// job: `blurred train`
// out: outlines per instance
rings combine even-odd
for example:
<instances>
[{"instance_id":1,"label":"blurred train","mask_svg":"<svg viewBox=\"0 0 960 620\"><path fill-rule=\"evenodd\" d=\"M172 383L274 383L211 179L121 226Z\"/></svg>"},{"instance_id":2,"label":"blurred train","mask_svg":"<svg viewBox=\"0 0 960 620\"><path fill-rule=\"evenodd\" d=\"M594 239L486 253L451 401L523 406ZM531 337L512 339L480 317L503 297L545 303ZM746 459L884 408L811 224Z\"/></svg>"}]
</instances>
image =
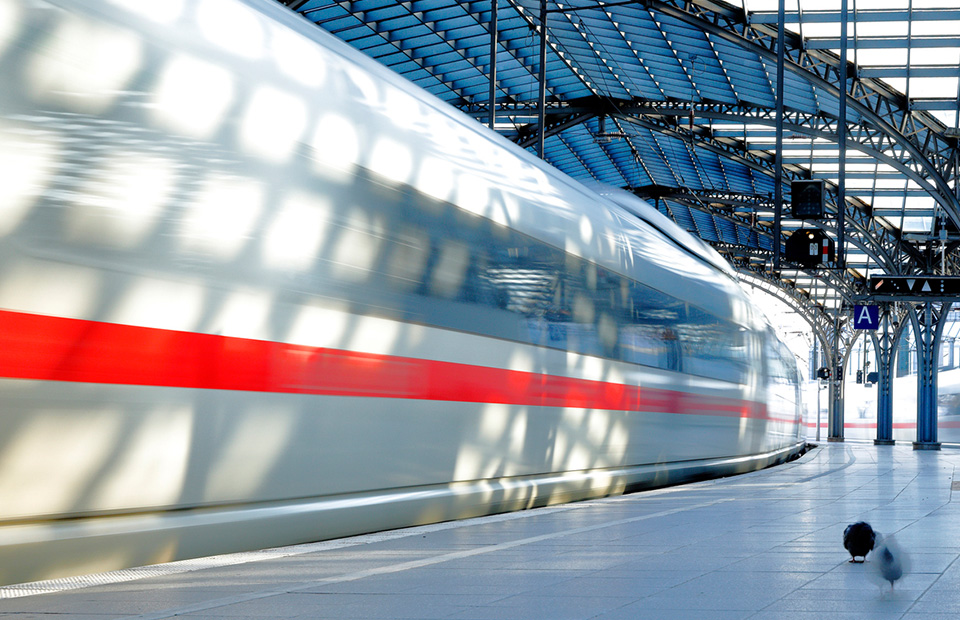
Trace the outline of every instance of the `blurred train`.
<instances>
[{"instance_id":1,"label":"blurred train","mask_svg":"<svg viewBox=\"0 0 960 620\"><path fill-rule=\"evenodd\" d=\"M844 434L845 438L871 440L877 438L877 403L879 386L875 384L857 384L849 374L845 386L845 407ZM940 369L938 376L937 423L937 440L943 443L960 443L960 368ZM901 441L917 441L917 402L918 378L915 373L893 378L892 393L893 439ZM826 389L821 396L821 436L826 436L828 426ZM816 406L806 416L809 435L814 435L816 427ZM806 403L815 403L816 396L807 396Z\"/></svg>"},{"instance_id":2,"label":"blurred train","mask_svg":"<svg viewBox=\"0 0 960 620\"><path fill-rule=\"evenodd\" d=\"M799 386L794 359L757 314L720 257L633 196L589 190L269 0L0 0L0 407L0 583L12 583L333 537L532 507L760 468L789 458L802 449Z\"/></svg>"}]
</instances>

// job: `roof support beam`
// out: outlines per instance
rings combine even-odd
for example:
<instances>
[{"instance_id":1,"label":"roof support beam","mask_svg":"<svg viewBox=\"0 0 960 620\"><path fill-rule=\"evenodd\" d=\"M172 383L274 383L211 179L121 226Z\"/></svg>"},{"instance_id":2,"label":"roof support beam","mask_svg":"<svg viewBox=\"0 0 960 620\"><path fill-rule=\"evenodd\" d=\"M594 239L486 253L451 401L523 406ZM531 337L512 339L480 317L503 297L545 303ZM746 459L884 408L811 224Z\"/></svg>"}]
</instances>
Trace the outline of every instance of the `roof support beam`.
<instances>
[{"instance_id":1,"label":"roof support beam","mask_svg":"<svg viewBox=\"0 0 960 620\"><path fill-rule=\"evenodd\" d=\"M794 283L774 278L770 275L751 266L736 264L738 275L743 282L774 296L789 306L796 312L809 324L815 335L822 342L832 342L835 323L833 318L824 307L811 298L810 294L797 288Z\"/></svg>"},{"instance_id":2,"label":"roof support beam","mask_svg":"<svg viewBox=\"0 0 960 620\"><path fill-rule=\"evenodd\" d=\"M748 205L754 208L773 209L773 204L768 197L737 194L733 192L721 192L710 190L692 190L688 188L673 188L658 186L640 188L632 188L633 193L648 199L661 199L683 205L688 208L696 209L750 228L754 234L770 239L769 247L773 246L771 229L757 225L754 218L738 215L725 208L726 205ZM816 273L817 278L831 282L833 286L840 287L845 299L852 299L855 292L861 288L862 282L849 270L803 269ZM714 243L714 248L732 258L742 259L759 255L767 259L772 258L772 252L744 246L733 247L728 243ZM829 225L817 222L819 228L833 232Z\"/></svg>"},{"instance_id":3,"label":"roof support beam","mask_svg":"<svg viewBox=\"0 0 960 620\"><path fill-rule=\"evenodd\" d=\"M617 110L621 116L651 118L659 116L673 118L665 122L672 128L686 132L680 125L680 120L689 116L689 103L636 100L628 102L615 102L595 100L573 102L566 104L548 104L548 117L555 114L570 114L575 111L598 110ZM908 178L929 196L937 197L937 188L913 167L896 155L896 147L885 133L853 125L848 133L847 147L889 166L899 174ZM835 119L822 115L803 114L795 111L785 110L787 121L785 128L795 135L804 135L829 141L834 144L784 141L784 150L837 150L839 124ZM696 103L696 113L699 118L721 122L734 122L753 125L775 125L774 110L757 106ZM763 156L775 146L751 143L737 153L746 157L735 159L753 167L746 161L763 162L771 158ZM720 126L709 131L695 128L699 135L710 135L716 140L734 140L726 137L727 133ZM513 111L531 109L529 104L505 104L498 108L504 116ZM472 105L465 110L475 115L486 114L485 106ZM797 174L803 175L801 166L792 166ZM786 164L800 164L797 160L789 159ZM858 174L850 172L851 179Z\"/></svg>"},{"instance_id":4,"label":"roof support beam","mask_svg":"<svg viewBox=\"0 0 960 620\"><path fill-rule=\"evenodd\" d=\"M936 120L909 109L905 99L882 83L856 78L846 102L853 112L865 120L857 129L864 129L869 125L885 136L884 150L928 180L935 189L933 195L951 220L960 227L960 204L945 176L952 170L953 144L941 137L942 125ZM773 64L776 60L776 30L767 25L754 25L748 22L746 14L742 11L716 4L710 0L644 0L647 6L758 54ZM831 53L805 48L802 39L792 34L787 37L791 44L786 69L838 99L841 95L839 73L839 59Z\"/></svg>"},{"instance_id":5,"label":"roof support beam","mask_svg":"<svg viewBox=\"0 0 960 620\"><path fill-rule=\"evenodd\" d=\"M943 21L960 20L960 9L914 9L910 11L903 9L888 9L858 10L856 14L857 21L862 23L873 22L934 21ZM826 11L822 10L814 11L806 10L801 13L794 11L786 11L786 23L796 24L801 22L805 24L824 23L838 23L841 18L840 11ZM777 24L777 14L773 11L759 11L750 14L749 19L752 24Z\"/></svg>"},{"instance_id":6,"label":"roof support beam","mask_svg":"<svg viewBox=\"0 0 960 620\"><path fill-rule=\"evenodd\" d=\"M499 19L498 12L498 0L491 0L491 13L489 31L490 36L489 55L489 79L488 94L489 116L488 120L490 129L494 131L496 124L496 100L497 60L498 38Z\"/></svg>"},{"instance_id":7,"label":"roof support beam","mask_svg":"<svg viewBox=\"0 0 960 620\"><path fill-rule=\"evenodd\" d=\"M895 36L857 37L857 49L896 49L919 48L944 48L960 46L960 37L952 36L921 36L903 37ZM839 38L833 37L825 37L823 38L808 38L806 44L806 50L836 50L841 48L841 42Z\"/></svg>"},{"instance_id":8,"label":"roof support beam","mask_svg":"<svg viewBox=\"0 0 960 620\"><path fill-rule=\"evenodd\" d=\"M784 87L785 41L785 23L784 19L785 5L785 0L778 0L778 25L777 66L775 116L775 165L774 169L775 179L783 179L783 151L785 98ZM783 209L783 184L778 182L775 184L774 213L774 236L775 240L773 269L775 275L779 276L781 265L781 245Z\"/></svg>"},{"instance_id":9,"label":"roof support beam","mask_svg":"<svg viewBox=\"0 0 960 620\"><path fill-rule=\"evenodd\" d=\"M429 64L427 60L418 56L416 51L406 46L404 41L394 36L390 26L385 24L386 20L381 22L363 19L363 12L356 9L356 0L332 0L326 8L337 6L352 15L358 15L366 28L380 36L383 40L391 45L394 49L419 67L439 83L443 85L447 83L445 75L435 67ZM462 90L451 87L449 88L454 92L465 102L469 99ZM307 19L311 19L310 15L320 9L307 9L299 12ZM296 11L307 3L303 2L295 7L291 5L292 9ZM450 45L456 52L455 47ZM464 55L464 60L468 60ZM463 56L462 52L458 52Z\"/></svg>"},{"instance_id":10,"label":"roof support beam","mask_svg":"<svg viewBox=\"0 0 960 620\"><path fill-rule=\"evenodd\" d=\"M849 219L856 233L848 239L857 247L872 257L881 268L898 274L905 264L914 268L925 266L925 257L913 247L903 242L898 231L884 221L870 217L866 206L854 197L845 201L845 219ZM718 141L705 134L698 134L696 138L698 146L735 160L776 179L771 156L757 158L745 156L750 154L735 141L728 139ZM651 116L630 116L623 117L630 123L639 124L660 132L686 139L682 123L668 123ZM784 166L783 182L807 177L806 171ZM829 191L833 194L832 199L834 212L837 207L836 187L832 186Z\"/></svg>"},{"instance_id":11,"label":"roof support beam","mask_svg":"<svg viewBox=\"0 0 960 620\"><path fill-rule=\"evenodd\" d=\"M689 104L684 102L654 102L639 100L621 103L598 99L553 105L554 111L548 115L548 125L562 110L567 112L547 135L584 121L597 114L606 113L625 122L687 142L693 139L696 146L737 162L776 179L773 157L770 153L749 148L740 141L729 137L718 137L705 128L695 127L692 136L683 120L688 114ZM928 270L927 259L924 253L903 240L898 230L885 220L873 217L866 205L854 196L846 200L845 219L849 220L854 230L850 240L857 248L866 253L883 269L891 273L906 273ZM772 125L774 121L773 112L766 108L719 104L697 104L697 115L702 118ZM788 111L787 115L791 122L786 125L790 131L836 141L834 120L819 116L804 115ZM882 151L848 140L848 145L892 166L919 184L927 186L928 195L934 189L912 169L886 156ZM782 180L785 184L794 179L810 178L809 171L799 166L785 165ZM518 139L518 143L528 147L532 145L532 132ZM831 186L832 208L837 210L836 186ZM476 114L482 110L473 105L470 111Z\"/></svg>"}]
</instances>

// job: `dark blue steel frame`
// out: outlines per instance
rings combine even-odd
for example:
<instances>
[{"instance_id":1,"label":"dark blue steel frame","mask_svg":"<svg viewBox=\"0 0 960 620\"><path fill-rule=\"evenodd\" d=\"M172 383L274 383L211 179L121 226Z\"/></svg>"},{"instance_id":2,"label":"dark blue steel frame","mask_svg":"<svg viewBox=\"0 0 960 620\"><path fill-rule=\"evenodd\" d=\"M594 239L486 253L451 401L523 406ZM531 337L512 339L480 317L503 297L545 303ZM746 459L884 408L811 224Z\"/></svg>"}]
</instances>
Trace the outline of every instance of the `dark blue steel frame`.
<instances>
[{"instance_id":1,"label":"dark blue steel frame","mask_svg":"<svg viewBox=\"0 0 960 620\"><path fill-rule=\"evenodd\" d=\"M742 8L712 0L567 0L483 0L463 3L449 0L279 0L296 11L521 144L571 176L620 186L642 194L654 186L657 208L715 246L742 271L762 272L770 267L790 285L806 288L818 312L830 315L832 329L820 336L836 362L850 342L844 336L846 303L863 298L867 268L902 274L960 272L960 235L939 239L934 233L906 235L893 218L847 192L848 181L861 178L846 171L847 148L894 169L936 200L936 214L960 229L959 139L924 110L942 109L943 101L912 101L878 79L897 70L863 71L847 63L847 0L838 11L785 11L783 1L776 13L746 14ZM818 227L839 238L837 262L827 270L781 269L778 251L791 226L781 226L789 180L814 176L809 165L784 159L785 138L798 136L829 140L839 148L837 177L829 182L828 210L834 218ZM854 12L854 20L937 19L960 17L960 9ZM785 23L840 23L840 37L810 40L785 30ZM752 195L755 204L772 201L773 209L702 199L709 193ZM775 144L765 152L750 152L759 134L754 125L775 125ZM825 280L846 302L831 308L832 293L819 296L817 283ZM942 40L907 36L905 47L943 44ZM885 178L875 170L873 197L893 192L876 186ZM831 422L831 436L842 437L842 417ZM854 44L875 47L882 42L862 36ZM916 190L904 186L901 216L907 214L906 197ZM946 76L954 68L927 68L927 73ZM840 410L842 390L834 390L834 402ZM930 248L942 249L942 267Z\"/></svg>"}]
</instances>

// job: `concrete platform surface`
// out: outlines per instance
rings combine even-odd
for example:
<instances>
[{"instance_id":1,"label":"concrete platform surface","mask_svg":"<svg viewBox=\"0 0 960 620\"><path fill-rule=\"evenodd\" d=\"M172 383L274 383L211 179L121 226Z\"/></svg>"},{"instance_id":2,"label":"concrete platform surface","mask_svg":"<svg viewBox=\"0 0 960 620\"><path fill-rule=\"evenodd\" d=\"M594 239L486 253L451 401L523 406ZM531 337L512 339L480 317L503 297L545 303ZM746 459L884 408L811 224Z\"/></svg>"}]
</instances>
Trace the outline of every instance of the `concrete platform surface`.
<instances>
[{"instance_id":1,"label":"concrete platform surface","mask_svg":"<svg viewBox=\"0 0 960 620\"><path fill-rule=\"evenodd\" d=\"M945 620L960 615L960 503L953 503L953 486L960 450L915 451L909 446L825 442L795 462L747 475L606 499L273 550L213 558L67 580L0 589L0 618L237 618L422 619L679 620L797 620L831 618L854 620ZM840 540L846 524L865 519L883 534L892 534L910 557L909 571L893 588L877 585L875 557L853 565Z\"/></svg>"}]
</instances>

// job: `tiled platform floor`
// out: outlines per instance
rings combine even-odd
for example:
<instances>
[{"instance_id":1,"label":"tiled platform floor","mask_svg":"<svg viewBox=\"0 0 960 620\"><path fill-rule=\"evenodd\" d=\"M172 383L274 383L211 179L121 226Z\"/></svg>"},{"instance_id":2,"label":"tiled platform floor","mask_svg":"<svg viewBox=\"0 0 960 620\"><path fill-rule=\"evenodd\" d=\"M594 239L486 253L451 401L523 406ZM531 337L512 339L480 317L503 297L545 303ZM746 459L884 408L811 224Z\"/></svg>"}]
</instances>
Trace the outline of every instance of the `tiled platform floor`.
<instances>
[{"instance_id":1,"label":"tiled platform floor","mask_svg":"<svg viewBox=\"0 0 960 620\"><path fill-rule=\"evenodd\" d=\"M952 620L960 615L960 493L953 504L952 487L960 451L916 452L908 445L883 446L849 443L824 444L793 463L748 475L608 499L343 540L248 556L256 561L45 594L0 600L0 614L25 618L205 618L455 619L742 620L869 619ZM840 542L845 525L863 518L884 533L895 533L899 544L910 552L911 569L891 593L871 580L872 563L852 565Z\"/></svg>"}]
</instances>

